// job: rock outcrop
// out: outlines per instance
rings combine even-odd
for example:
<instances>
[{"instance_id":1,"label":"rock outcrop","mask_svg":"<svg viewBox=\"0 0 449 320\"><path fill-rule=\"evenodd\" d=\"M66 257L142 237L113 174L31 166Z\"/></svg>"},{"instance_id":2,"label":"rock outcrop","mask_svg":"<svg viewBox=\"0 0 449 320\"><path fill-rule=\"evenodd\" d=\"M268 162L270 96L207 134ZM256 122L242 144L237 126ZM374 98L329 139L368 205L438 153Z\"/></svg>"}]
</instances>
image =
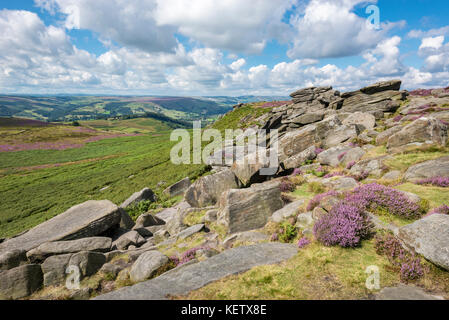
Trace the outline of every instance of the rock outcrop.
<instances>
[{"instance_id":1,"label":"rock outcrop","mask_svg":"<svg viewBox=\"0 0 449 320\"><path fill-rule=\"evenodd\" d=\"M13 238L0 244L0 252L16 249L28 251L41 245L46 242L50 242L66 240L74 240L89 237L98 236L112 227L117 225L120 221L121 214L119 208L114 204L106 199L101 201L89 201L73 207L61 214L33 228L24 234L15 238Z\"/></svg>"},{"instance_id":2,"label":"rock outcrop","mask_svg":"<svg viewBox=\"0 0 449 320\"><path fill-rule=\"evenodd\" d=\"M233 233L257 229L262 227L266 224L273 213L283 207L283 202L281 198L281 193L277 182L272 183L256 184L247 189L232 189L223 194L220 200L220 210L218 214L219 220L222 224L226 226L229 233Z\"/></svg>"}]
</instances>

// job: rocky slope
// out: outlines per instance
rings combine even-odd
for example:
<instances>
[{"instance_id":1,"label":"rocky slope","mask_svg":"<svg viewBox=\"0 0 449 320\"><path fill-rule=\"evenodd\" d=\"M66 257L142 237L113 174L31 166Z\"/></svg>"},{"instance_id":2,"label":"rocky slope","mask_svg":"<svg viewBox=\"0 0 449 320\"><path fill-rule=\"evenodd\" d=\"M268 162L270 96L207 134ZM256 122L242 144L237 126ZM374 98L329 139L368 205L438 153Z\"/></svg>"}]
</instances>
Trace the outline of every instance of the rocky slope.
<instances>
[{"instance_id":1,"label":"rocky slope","mask_svg":"<svg viewBox=\"0 0 449 320\"><path fill-rule=\"evenodd\" d=\"M289 259L311 242L324 246L358 247L373 237L376 231L382 237L385 233L400 245L396 249L416 258L398 265L402 276L416 274L404 271L410 261L418 265L421 259L444 270L438 277L446 278L449 267L449 207L435 204L448 204L449 160L447 145L449 114L449 90L436 90L427 96L400 90L401 81L393 80L372 85L354 92L342 93L327 87L301 89L291 94L292 101L250 120L254 125L233 141L228 141L208 159L214 171L192 183L188 177L164 191L167 197L183 196L183 200L173 207L143 214L133 221L126 211L143 201L156 202L154 193L147 188L135 193L119 207L108 201L91 201L78 205L21 235L0 243L0 297L4 299L60 299L86 299L99 295L99 299L160 299L175 295L183 295L229 275L243 272L258 265L278 263ZM256 154L244 154L243 159L235 159L230 152L236 151L242 138L264 130L278 130L278 138L269 133L266 138L266 149ZM344 233L353 227L344 206L354 198L365 207L356 206L355 219L363 218L357 227L370 229L369 234L359 234L349 242ZM426 293L399 288L383 290L378 299L387 299L396 294L403 298L426 298ZM336 231L331 241L319 226L332 222L335 215L345 231ZM70 290L65 287L73 274L69 267L75 267L80 276L81 287ZM274 168L266 158L266 154L276 151L280 161ZM416 194L401 189L422 186L423 194ZM272 175L263 175L261 169L271 169ZM376 240L376 248L381 248L382 240ZM242 106L238 105L225 119ZM437 295L448 296L448 290Z\"/></svg>"}]
</instances>

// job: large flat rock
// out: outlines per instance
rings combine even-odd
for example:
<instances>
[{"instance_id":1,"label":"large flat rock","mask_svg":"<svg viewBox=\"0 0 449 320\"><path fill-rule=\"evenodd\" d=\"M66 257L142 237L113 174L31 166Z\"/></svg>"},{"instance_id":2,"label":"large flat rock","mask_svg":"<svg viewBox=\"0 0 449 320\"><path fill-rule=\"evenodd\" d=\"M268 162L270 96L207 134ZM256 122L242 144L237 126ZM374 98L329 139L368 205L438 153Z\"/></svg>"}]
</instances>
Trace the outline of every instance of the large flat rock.
<instances>
[{"instance_id":1,"label":"large flat rock","mask_svg":"<svg viewBox=\"0 0 449 320\"><path fill-rule=\"evenodd\" d=\"M99 300L165 300L168 296L185 295L192 291L205 286L210 283L231 275L238 274L257 266L275 264L290 259L297 253L296 245L276 243L262 243L259 244L231 249L210 258L204 261L173 270L151 280L118 290L95 298Z\"/></svg>"},{"instance_id":2,"label":"large flat rock","mask_svg":"<svg viewBox=\"0 0 449 320\"><path fill-rule=\"evenodd\" d=\"M120 222L121 216L119 208L114 204L107 200L95 201L91 200L73 207L61 214L35 227L24 234L0 244L0 252L17 249L23 250L27 251L37 247L46 242L51 242L63 240L73 240L96 236L107 230Z\"/></svg>"},{"instance_id":3,"label":"large flat rock","mask_svg":"<svg viewBox=\"0 0 449 320\"><path fill-rule=\"evenodd\" d=\"M427 293L422 289L414 286L410 286L402 284L398 285L400 286L394 287L390 287L382 289L380 293L376 296L376 300L443 300L442 296L435 296Z\"/></svg>"},{"instance_id":4,"label":"large flat rock","mask_svg":"<svg viewBox=\"0 0 449 320\"><path fill-rule=\"evenodd\" d=\"M428 260L437 265L449 271L449 215L438 214L434 214L419 220L409 225L404 226L399 229L398 237L403 241L405 245L413 249L418 253L424 256Z\"/></svg>"}]
</instances>

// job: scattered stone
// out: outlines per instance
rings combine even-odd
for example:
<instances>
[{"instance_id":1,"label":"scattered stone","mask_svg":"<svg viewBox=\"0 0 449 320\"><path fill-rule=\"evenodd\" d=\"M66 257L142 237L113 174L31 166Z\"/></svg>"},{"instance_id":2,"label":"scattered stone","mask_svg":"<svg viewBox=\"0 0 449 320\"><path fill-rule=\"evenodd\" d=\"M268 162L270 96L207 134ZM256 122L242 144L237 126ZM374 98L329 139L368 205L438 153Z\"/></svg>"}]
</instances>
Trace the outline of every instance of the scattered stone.
<instances>
[{"instance_id":1,"label":"scattered stone","mask_svg":"<svg viewBox=\"0 0 449 320\"><path fill-rule=\"evenodd\" d=\"M124 250L128 248L129 246L133 245L138 247L145 243L146 241L137 231L133 230L125 233L112 243L112 247L115 251L116 249L120 250Z\"/></svg>"},{"instance_id":2,"label":"scattered stone","mask_svg":"<svg viewBox=\"0 0 449 320\"><path fill-rule=\"evenodd\" d=\"M333 177L335 178L322 179L322 184L332 190L339 191L348 191L352 190L358 186L358 184L356 180L350 177Z\"/></svg>"},{"instance_id":3,"label":"scattered stone","mask_svg":"<svg viewBox=\"0 0 449 320\"><path fill-rule=\"evenodd\" d=\"M84 251L88 251L105 252L110 251L111 247L112 239L105 237L92 237L82 239L67 241L60 241L50 242L44 243L38 247L27 252L27 257L29 261L33 263L43 261L49 256L70 253L74 253Z\"/></svg>"},{"instance_id":4,"label":"scattered stone","mask_svg":"<svg viewBox=\"0 0 449 320\"><path fill-rule=\"evenodd\" d=\"M229 233L233 233L257 229L263 227L274 212L282 208L283 204L279 187L279 183L270 183L256 184L247 189L232 189L224 193L220 201L219 221L227 227Z\"/></svg>"},{"instance_id":5,"label":"scattered stone","mask_svg":"<svg viewBox=\"0 0 449 320\"><path fill-rule=\"evenodd\" d=\"M139 234L139 235L145 238L148 238L153 236L153 234L151 230L147 228L138 228L133 230L137 231Z\"/></svg>"},{"instance_id":6,"label":"scattered stone","mask_svg":"<svg viewBox=\"0 0 449 320\"><path fill-rule=\"evenodd\" d=\"M174 197L182 194L190 187L191 183L190 179L187 177L182 180L166 188L163 192L165 194L170 197Z\"/></svg>"},{"instance_id":7,"label":"scattered stone","mask_svg":"<svg viewBox=\"0 0 449 320\"><path fill-rule=\"evenodd\" d=\"M356 138L361 132L359 126L355 125L342 125L328 133L327 137L324 139L323 144L324 148L329 148L340 145L340 144L350 140L351 139Z\"/></svg>"},{"instance_id":8,"label":"scattered stone","mask_svg":"<svg viewBox=\"0 0 449 320\"><path fill-rule=\"evenodd\" d=\"M193 184L188 189L185 194L185 200L193 207L203 207L211 205L215 205L222 194L229 189L238 188L238 184L237 179L233 172L229 169L226 169L220 172L219 172L212 175L206 176L200 178Z\"/></svg>"},{"instance_id":9,"label":"scattered stone","mask_svg":"<svg viewBox=\"0 0 449 320\"><path fill-rule=\"evenodd\" d=\"M400 228L398 236L406 246L415 250L419 254L420 254L433 263L449 271L449 215L437 214L433 214L413 223Z\"/></svg>"},{"instance_id":10,"label":"scattered stone","mask_svg":"<svg viewBox=\"0 0 449 320\"><path fill-rule=\"evenodd\" d=\"M396 180L400 178L401 174L401 172L397 170L393 170L385 174L382 178L384 180Z\"/></svg>"},{"instance_id":11,"label":"scattered stone","mask_svg":"<svg viewBox=\"0 0 449 320\"><path fill-rule=\"evenodd\" d=\"M341 159L341 162L345 165L346 165L352 162L356 162L360 160L366 153L362 148L358 147L354 148L353 148L347 151Z\"/></svg>"},{"instance_id":12,"label":"scattered stone","mask_svg":"<svg viewBox=\"0 0 449 320\"><path fill-rule=\"evenodd\" d=\"M0 299L3 300L19 299L24 298L30 295L41 288L43 283L43 278L41 266L36 264L28 264L11 269L0 273Z\"/></svg>"},{"instance_id":13,"label":"scattered stone","mask_svg":"<svg viewBox=\"0 0 449 320\"><path fill-rule=\"evenodd\" d=\"M283 168L286 169L292 169L300 167L304 163L309 160L313 160L315 159L317 155L315 151L315 146L312 146L307 149L297 154L290 157L283 161Z\"/></svg>"},{"instance_id":14,"label":"scattered stone","mask_svg":"<svg viewBox=\"0 0 449 320\"><path fill-rule=\"evenodd\" d=\"M366 130L370 130L374 128L376 124L376 120L374 116L372 114L360 112L356 112L350 115L342 121L343 125L362 125Z\"/></svg>"},{"instance_id":15,"label":"scattered stone","mask_svg":"<svg viewBox=\"0 0 449 320\"><path fill-rule=\"evenodd\" d=\"M444 297L432 295L427 293L421 288L409 285L400 284L399 286L395 287L389 287L382 289L378 295L376 296L376 300L444 300Z\"/></svg>"},{"instance_id":16,"label":"scattered stone","mask_svg":"<svg viewBox=\"0 0 449 320\"><path fill-rule=\"evenodd\" d=\"M148 279L155 275L158 271L165 267L169 262L169 258L158 251L148 251L139 256L137 260L131 268L130 273L130 277L133 282L140 282Z\"/></svg>"},{"instance_id":17,"label":"scattered stone","mask_svg":"<svg viewBox=\"0 0 449 320\"><path fill-rule=\"evenodd\" d=\"M342 161L344 156L352 149L351 147L343 146L337 146L326 150L322 152L318 155L317 160L320 164L324 165L328 165L333 167L337 167Z\"/></svg>"},{"instance_id":18,"label":"scattered stone","mask_svg":"<svg viewBox=\"0 0 449 320\"><path fill-rule=\"evenodd\" d=\"M407 181L416 182L423 179L427 178L438 177L449 177L449 156L446 156L433 160L428 161L414 165L408 168L405 174L404 179Z\"/></svg>"},{"instance_id":19,"label":"scattered stone","mask_svg":"<svg viewBox=\"0 0 449 320\"><path fill-rule=\"evenodd\" d=\"M157 216L159 215L154 215L150 213L146 213L141 215L137 218L135 226L132 228L135 230L141 228L143 228L153 226L165 225L167 223L162 219Z\"/></svg>"},{"instance_id":20,"label":"scattered stone","mask_svg":"<svg viewBox=\"0 0 449 320\"><path fill-rule=\"evenodd\" d=\"M176 269L174 269L154 279L99 296L93 299L102 300L162 300L169 299L170 296L180 296L185 295L210 283L219 280L228 276L241 273L257 266L275 264L291 258L297 254L297 245L276 243L262 243L254 245L239 247L225 251L206 260Z\"/></svg>"},{"instance_id":21,"label":"scattered stone","mask_svg":"<svg viewBox=\"0 0 449 320\"><path fill-rule=\"evenodd\" d=\"M192 226L178 233L176 237L179 239L185 239L191 236L204 230L205 229L205 225L203 224L198 224L193 226Z\"/></svg>"},{"instance_id":22,"label":"scattered stone","mask_svg":"<svg viewBox=\"0 0 449 320\"><path fill-rule=\"evenodd\" d=\"M154 242L157 243L163 242L165 240L170 237L170 233L166 230L160 230L156 232L153 235Z\"/></svg>"},{"instance_id":23,"label":"scattered stone","mask_svg":"<svg viewBox=\"0 0 449 320\"><path fill-rule=\"evenodd\" d=\"M321 207L315 207L312 212L312 218L314 221L318 221L324 216L328 214L328 212L324 209Z\"/></svg>"},{"instance_id":24,"label":"scattered stone","mask_svg":"<svg viewBox=\"0 0 449 320\"><path fill-rule=\"evenodd\" d=\"M75 290L74 292L70 294L69 299L70 300L89 300L92 293L92 288L87 287L85 288L80 288L79 290Z\"/></svg>"},{"instance_id":25,"label":"scattered stone","mask_svg":"<svg viewBox=\"0 0 449 320\"><path fill-rule=\"evenodd\" d=\"M400 131L391 136L388 140L387 148L391 149L405 146L409 144L423 143L428 144L435 144L445 146L448 138L448 126L444 124L440 121L432 117L423 117L418 119L406 126Z\"/></svg>"},{"instance_id":26,"label":"scattered stone","mask_svg":"<svg viewBox=\"0 0 449 320\"><path fill-rule=\"evenodd\" d=\"M20 265L27 262L26 252L23 250L12 249L14 250L7 251L0 254L0 272L3 271L18 267Z\"/></svg>"},{"instance_id":27,"label":"scattered stone","mask_svg":"<svg viewBox=\"0 0 449 320\"><path fill-rule=\"evenodd\" d=\"M108 200L96 201L91 200L73 207L65 212L33 228L19 237L13 238L0 244L0 252L7 250L18 249L28 251L46 242L60 241L65 240L74 240L89 237L93 237L99 235L119 223L121 215L118 207Z\"/></svg>"},{"instance_id":28,"label":"scattered stone","mask_svg":"<svg viewBox=\"0 0 449 320\"><path fill-rule=\"evenodd\" d=\"M233 164L231 168L232 171L239 180L243 186L248 186L254 183L261 182L265 180L266 176L260 174L260 170L264 168L269 168L270 162L269 154L270 150L266 150L265 148L261 148L258 152L251 153L247 155L240 159L237 159ZM275 168L274 173L277 173L277 168Z\"/></svg>"},{"instance_id":29,"label":"scattered stone","mask_svg":"<svg viewBox=\"0 0 449 320\"><path fill-rule=\"evenodd\" d=\"M303 200L298 200L294 202L293 202L274 212L270 219L272 221L276 223L279 223L291 217L295 216L299 213L299 209L303 206L305 201Z\"/></svg>"},{"instance_id":30,"label":"scattered stone","mask_svg":"<svg viewBox=\"0 0 449 320\"><path fill-rule=\"evenodd\" d=\"M379 178L383 175L384 171L389 170L387 169L389 168L384 165L384 161L388 159L391 159L391 156L383 156L379 157L373 158L363 160L357 163L350 169L350 173L353 175L358 175L367 174L375 176Z\"/></svg>"},{"instance_id":31,"label":"scattered stone","mask_svg":"<svg viewBox=\"0 0 449 320\"><path fill-rule=\"evenodd\" d=\"M49 286L58 286L62 284L65 280L67 275L66 272L67 268L69 265L70 259L72 256L72 254L62 254L48 257L41 266L43 274L44 280L44 286L48 287Z\"/></svg>"},{"instance_id":32,"label":"scattered stone","mask_svg":"<svg viewBox=\"0 0 449 320\"><path fill-rule=\"evenodd\" d=\"M204 222L215 222L217 220L218 210L219 209L211 209L213 210L208 210L205 214L204 219L203 217Z\"/></svg>"},{"instance_id":33,"label":"scattered stone","mask_svg":"<svg viewBox=\"0 0 449 320\"><path fill-rule=\"evenodd\" d=\"M85 277L90 276L96 273L103 265L106 261L106 257L103 253L83 251L72 255L69 262L69 266L77 266L80 270L81 276Z\"/></svg>"},{"instance_id":34,"label":"scattered stone","mask_svg":"<svg viewBox=\"0 0 449 320\"><path fill-rule=\"evenodd\" d=\"M119 206L122 208L126 208L129 206L138 204L139 202L146 201L148 200L152 202L156 201L155 195L153 191L149 188L145 188L140 191L136 192L133 194Z\"/></svg>"},{"instance_id":35,"label":"scattered stone","mask_svg":"<svg viewBox=\"0 0 449 320\"><path fill-rule=\"evenodd\" d=\"M308 212L297 215L297 219L296 226L301 229L306 230L311 230L314 224L314 220L312 216L312 212Z\"/></svg>"},{"instance_id":36,"label":"scattered stone","mask_svg":"<svg viewBox=\"0 0 449 320\"><path fill-rule=\"evenodd\" d=\"M390 128L386 130L379 133L376 138L376 145L382 145L388 142L388 139L395 134L402 130L402 126L398 125L395 126Z\"/></svg>"},{"instance_id":37,"label":"scattered stone","mask_svg":"<svg viewBox=\"0 0 449 320\"><path fill-rule=\"evenodd\" d=\"M119 227L124 229L131 230L135 225L134 221L132 219L126 211L122 208L120 208L121 218L119 225Z\"/></svg>"}]
</instances>

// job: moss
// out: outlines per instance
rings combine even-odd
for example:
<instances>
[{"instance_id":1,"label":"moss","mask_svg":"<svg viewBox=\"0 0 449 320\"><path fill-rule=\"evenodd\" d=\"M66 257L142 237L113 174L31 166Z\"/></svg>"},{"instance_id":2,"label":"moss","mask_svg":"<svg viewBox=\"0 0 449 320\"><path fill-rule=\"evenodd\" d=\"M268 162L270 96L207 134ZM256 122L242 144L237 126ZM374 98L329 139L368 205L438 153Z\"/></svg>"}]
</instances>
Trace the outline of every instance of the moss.
<instances>
[{"instance_id":1,"label":"moss","mask_svg":"<svg viewBox=\"0 0 449 320\"><path fill-rule=\"evenodd\" d=\"M202 219L207 211L203 210L201 211L195 211L191 212L185 216L183 221L186 225L191 226L198 224L200 224Z\"/></svg>"},{"instance_id":2,"label":"moss","mask_svg":"<svg viewBox=\"0 0 449 320\"><path fill-rule=\"evenodd\" d=\"M326 189L322 183L316 182L310 182L308 185L308 190L310 193L317 194L325 193Z\"/></svg>"}]
</instances>

